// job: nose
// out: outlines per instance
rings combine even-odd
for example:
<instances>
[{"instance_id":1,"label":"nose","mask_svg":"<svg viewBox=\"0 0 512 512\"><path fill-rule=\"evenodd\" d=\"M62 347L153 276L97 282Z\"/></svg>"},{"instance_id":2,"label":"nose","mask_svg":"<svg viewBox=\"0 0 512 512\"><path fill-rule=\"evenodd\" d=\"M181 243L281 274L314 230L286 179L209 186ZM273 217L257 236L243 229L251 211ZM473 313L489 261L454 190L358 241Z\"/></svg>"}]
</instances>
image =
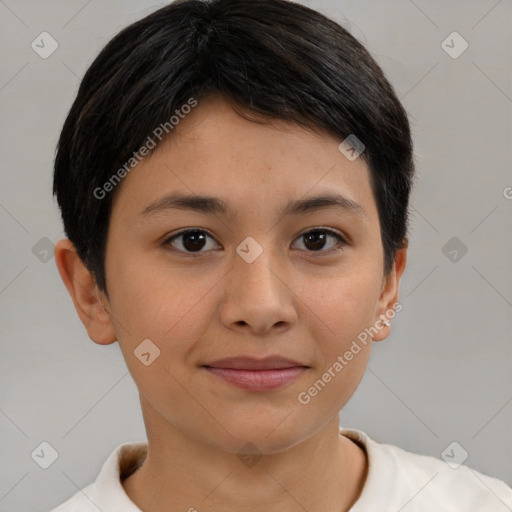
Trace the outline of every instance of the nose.
<instances>
[{"instance_id":1,"label":"nose","mask_svg":"<svg viewBox=\"0 0 512 512\"><path fill-rule=\"evenodd\" d=\"M289 329L297 320L297 314L295 304L295 298L289 278L281 265L277 263L278 256L274 255L269 249L265 249L253 262L249 263L234 252L231 271L227 275L224 290L225 295L221 311L221 318L226 327L244 332L250 331L254 334L264 335L274 330L283 331Z\"/></svg>"}]
</instances>

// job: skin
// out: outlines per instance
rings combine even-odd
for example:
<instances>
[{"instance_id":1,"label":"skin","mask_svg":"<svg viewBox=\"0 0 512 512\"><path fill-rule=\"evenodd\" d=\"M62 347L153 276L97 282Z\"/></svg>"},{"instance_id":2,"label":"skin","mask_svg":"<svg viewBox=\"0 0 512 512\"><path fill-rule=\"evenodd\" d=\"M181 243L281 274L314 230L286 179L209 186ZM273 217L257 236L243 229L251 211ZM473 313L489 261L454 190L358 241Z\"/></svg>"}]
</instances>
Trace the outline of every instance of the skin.
<instances>
[{"instance_id":1,"label":"skin","mask_svg":"<svg viewBox=\"0 0 512 512\"><path fill-rule=\"evenodd\" d=\"M407 243L397 252L392 271L385 277L378 213L370 185L368 168L361 158L350 161L338 150L339 140L281 120L259 125L239 117L221 96L203 100L120 184L113 205L106 251L107 301L67 238L56 244L55 256L58 269L91 340L104 345L118 342L139 393L150 448L144 464L122 483L126 493L139 508L154 512L195 508L200 511L347 511L359 497L368 471L365 450L339 433L339 413L359 384L369 359L370 342L305 406L298 401L298 393L308 390L366 328L378 324L380 328L373 341L384 340L391 329L378 321L398 302L399 283L406 264ZM241 355L260 357L279 354L309 367L297 379L278 390L262 392L247 391L223 381L200 366L218 359ZM232 216L175 209L144 217L139 214L151 202L171 192L205 194L220 197L233 208ZM367 212L364 217L333 207L285 217L279 211L288 201L336 191L358 203ZM202 228L210 234L196 257L186 255L186 237L179 237L166 247L164 240L186 227ZM301 235L321 226L337 232L348 242L342 245L330 235L318 250ZM147 367L134 355L135 348L147 338L160 348L160 355ZM250 264L234 250L249 235L264 249L261 255ZM256 446L261 458L249 468L236 456L248 441Z\"/></svg>"}]
</instances>

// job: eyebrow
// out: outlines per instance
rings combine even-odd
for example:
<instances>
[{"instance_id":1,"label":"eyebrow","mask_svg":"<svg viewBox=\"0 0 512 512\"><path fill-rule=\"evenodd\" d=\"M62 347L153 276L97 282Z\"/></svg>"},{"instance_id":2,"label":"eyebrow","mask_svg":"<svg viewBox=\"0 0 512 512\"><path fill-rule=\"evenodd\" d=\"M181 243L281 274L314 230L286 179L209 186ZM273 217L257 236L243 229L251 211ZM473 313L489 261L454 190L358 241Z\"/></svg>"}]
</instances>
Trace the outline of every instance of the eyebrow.
<instances>
[{"instance_id":1,"label":"eyebrow","mask_svg":"<svg viewBox=\"0 0 512 512\"><path fill-rule=\"evenodd\" d=\"M167 212L171 210L187 210L210 214L232 215L233 211L225 201L217 197L203 195L199 195L176 193L172 193L156 200L145 207L139 214L144 217ZM302 199L288 202L281 212L282 216L302 214L323 209L334 208L340 209L348 213L363 217L367 217L367 213L362 206L350 199L339 194L326 194L307 199Z\"/></svg>"}]
</instances>

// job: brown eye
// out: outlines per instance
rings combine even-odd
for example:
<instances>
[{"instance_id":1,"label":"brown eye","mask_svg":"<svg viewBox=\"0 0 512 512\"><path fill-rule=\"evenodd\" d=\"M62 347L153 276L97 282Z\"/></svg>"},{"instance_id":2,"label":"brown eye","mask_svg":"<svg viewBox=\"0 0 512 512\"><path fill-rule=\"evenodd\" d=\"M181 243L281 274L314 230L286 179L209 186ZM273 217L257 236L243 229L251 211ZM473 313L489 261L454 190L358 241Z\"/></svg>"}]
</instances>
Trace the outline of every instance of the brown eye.
<instances>
[{"instance_id":1,"label":"brown eye","mask_svg":"<svg viewBox=\"0 0 512 512\"><path fill-rule=\"evenodd\" d=\"M208 250L221 247L218 245L208 248L208 239L214 240L212 236L206 231L201 229L187 229L173 235L165 241L163 245L171 246L173 249L186 254L199 254ZM302 240L304 248L307 252L316 253L329 253L346 244L342 236L333 230L322 228L318 228L309 231L299 236L297 240Z\"/></svg>"},{"instance_id":2,"label":"brown eye","mask_svg":"<svg viewBox=\"0 0 512 512\"><path fill-rule=\"evenodd\" d=\"M187 253L187 252L192 253L206 252L201 250L207 245L208 238L214 239L206 231L198 229L188 229L174 235L165 241L163 245L169 245L178 250ZM180 241L181 247L177 247L172 243L177 240Z\"/></svg>"},{"instance_id":3,"label":"brown eye","mask_svg":"<svg viewBox=\"0 0 512 512\"><path fill-rule=\"evenodd\" d=\"M337 233L328 229L314 229L302 234L297 240L303 240L303 244L308 252L329 252L337 247L345 244L344 239ZM328 243L329 238L334 239L338 242L330 246L327 250L323 250Z\"/></svg>"}]
</instances>

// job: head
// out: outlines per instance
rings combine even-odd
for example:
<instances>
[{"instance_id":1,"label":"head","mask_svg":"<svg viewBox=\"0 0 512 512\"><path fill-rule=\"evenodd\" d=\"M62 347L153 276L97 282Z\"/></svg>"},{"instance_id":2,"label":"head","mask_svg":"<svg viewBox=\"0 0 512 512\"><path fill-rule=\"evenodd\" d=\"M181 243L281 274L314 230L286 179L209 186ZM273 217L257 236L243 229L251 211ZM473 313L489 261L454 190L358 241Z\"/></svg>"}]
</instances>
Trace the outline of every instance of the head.
<instances>
[{"instance_id":1,"label":"head","mask_svg":"<svg viewBox=\"0 0 512 512\"><path fill-rule=\"evenodd\" d=\"M309 8L283 0L185 0L172 3L123 30L107 44L85 74L62 131L55 162L54 187L68 239L56 245L56 260L62 277L91 339L100 344L118 342L139 390L146 423L166 425L234 453L249 439L263 451L278 451L312 435L344 406L356 388L365 370L372 342L387 338L390 329L382 320L392 318L397 310L399 281L406 262L409 198L413 177L412 145L407 115L382 71L362 45L336 23ZM204 368L212 361L242 355L261 357L279 355L300 362L307 369L294 381L269 393L250 392L220 381ZM209 196L221 201L187 200L177 195ZM148 366L141 361L139 346L150 351ZM196 228L195 234L176 236L186 228ZM337 205L324 196L338 196ZM205 407L217 412L215 421ZM289 422L281 420L292 409Z\"/></svg>"}]
</instances>

